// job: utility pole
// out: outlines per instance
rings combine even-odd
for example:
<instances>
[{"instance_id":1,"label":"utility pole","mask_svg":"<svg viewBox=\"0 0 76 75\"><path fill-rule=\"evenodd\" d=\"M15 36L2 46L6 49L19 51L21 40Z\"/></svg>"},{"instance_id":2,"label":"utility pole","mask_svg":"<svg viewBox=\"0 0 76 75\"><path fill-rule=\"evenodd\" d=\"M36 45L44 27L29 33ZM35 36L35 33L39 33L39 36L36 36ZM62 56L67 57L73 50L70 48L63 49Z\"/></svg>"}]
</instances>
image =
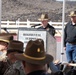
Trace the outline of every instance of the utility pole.
<instances>
[{"instance_id":1,"label":"utility pole","mask_svg":"<svg viewBox=\"0 0 76 75\"><path fill-rule=\"evenodd\" d=\"M63 61L64 49L64 30L65 18L65 0L63 0L63 4L62 17L62 29L61 42L61 63Z\"/></svg>"},{"instance_id":2,"label":"utility pole","mask_svg":"<svg viewBox=\"0 0 76 75\"><path fill-rule=\"evenodd\" d=\"M0 34L1 32L1 16L2 4L2 0L0 0Z\"/></svg>"}]
</instances>

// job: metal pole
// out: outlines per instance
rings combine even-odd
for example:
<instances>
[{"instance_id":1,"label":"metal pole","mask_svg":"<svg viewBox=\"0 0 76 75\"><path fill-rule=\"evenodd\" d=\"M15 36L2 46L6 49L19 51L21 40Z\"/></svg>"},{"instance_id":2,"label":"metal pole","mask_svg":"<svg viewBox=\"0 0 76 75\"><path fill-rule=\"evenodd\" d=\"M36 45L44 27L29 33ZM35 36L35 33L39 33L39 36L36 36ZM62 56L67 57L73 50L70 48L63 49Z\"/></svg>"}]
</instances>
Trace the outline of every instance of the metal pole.
<instances>
[{"instance_id":1,"label":"metal pole","mask_svg":"<svg viewBox=\"0 0 76 75\"><path fill-rule=\"evenodd\" d=\"M0 0L0 34L1 32L1 13L2 1Z\"/></svg>"},{"instance_id":2,"label":"metal pole","mask_svg":"<svg viewBox=\"0 0 76 75\"><path fill-rule=\"evenodd\" d=\"M62 29L61 42L61 62L63 61L63 57L64 51L63 53L64 47L64 29L65 17L65 0L63 0L63 4L62 17Z\"/></svg>"}]
</instances>

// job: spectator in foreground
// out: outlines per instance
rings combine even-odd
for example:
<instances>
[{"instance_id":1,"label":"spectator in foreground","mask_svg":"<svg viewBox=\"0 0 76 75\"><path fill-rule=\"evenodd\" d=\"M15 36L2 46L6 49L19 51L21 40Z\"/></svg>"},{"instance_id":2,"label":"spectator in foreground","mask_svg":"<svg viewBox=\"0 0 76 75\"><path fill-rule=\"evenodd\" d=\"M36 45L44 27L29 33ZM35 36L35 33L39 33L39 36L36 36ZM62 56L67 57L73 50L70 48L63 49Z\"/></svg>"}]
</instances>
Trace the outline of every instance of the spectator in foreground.
<instances>
[{"instance_id":1,"label":"spectator in foreground","mask_svg":"<svg viewBox=\"0 0 76 75\"><path fill-rule=\"evenodd\" d=\"M24 75L25 74L23 68L23 64L22 66L21 60L20 62L17 58L16 60L15 54L19 53L23 53L23 44L24 46L23 42L15 40L11 40L13 41L10 41L8 46L7 49L7 59L6 63L8 64L5 64L9 66L8 67L4 73L3 75Z\"/></svg>"},{"instance_id":2,"label":"spectator in foreground","mask_svg":"<svg viewBox=\"0 0 76 75\"><path fill-rule=\"evenodd\" d=\"M34 41L32 40L30 40L27 44L25 50L25 52L21 54L17 54L15 55L18 59L22 60L22 62L24 66L24 68L26 75L47 75L46 66L47 64L53 61L53 57L50 55L45 53L44 44L43 40L42 39L38 39Z\"/></svg>"},{"instance_id":3,"label":"spectator in foreground","mask_svg":"<svg viewBox=\"0 0 76 75\"><path fill-rule=\"evenodd\" d=\"M7 56L6 56L8 44L9 44L9 41L13 40L13 36L9 34L9 36L6 32L6 34L1 33L0 36L0 75L3 75L5 71L8 67L9 66L5 63Z\"/></svg>"}]
</instances>

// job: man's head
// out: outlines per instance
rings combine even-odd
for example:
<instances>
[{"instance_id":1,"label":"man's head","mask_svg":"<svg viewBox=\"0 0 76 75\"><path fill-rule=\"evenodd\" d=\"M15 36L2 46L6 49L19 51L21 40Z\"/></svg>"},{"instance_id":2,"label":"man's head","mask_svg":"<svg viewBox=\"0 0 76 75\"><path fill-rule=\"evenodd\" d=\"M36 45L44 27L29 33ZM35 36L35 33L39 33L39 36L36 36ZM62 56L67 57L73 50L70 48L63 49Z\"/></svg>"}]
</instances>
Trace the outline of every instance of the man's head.
<instances>
[{"instance_id":1,"label":"man's head","mask_svg":"<svg viewBox=\"0 0 76 75\"><path fill-rule=\"evenodd\" d=\"M23 42L15 40L11 40L13 41L10 41L8 46L7 49L7 55L10 61L11 59L11 61L14 60L15 60L15 56L14 55L18 53L23 53L23 44L24 46Z\"/></svg>"},{"instance_id":2,"label":"man's head","mask_svg":"<svg viewBox=\"0 0 76 75\"><path fill-rule=\"evenodd\" d=\"M50 20L48 16L48 14L41 14L41 17L37 20L41 21L43 26L46 27L46 25L47 25L49 20Z\"/></svg>"},{"instance_id":3,"label":"man's head","mask_svg":"<svg viewBox=\"0 0 76 75\"><path fill-rule=\"evenodd\" d=\"M13 36L9 35L0 35L0 60L3 60L6 56L7 51L7 47L9 43L10 40L13 40Z\"/></svg>"},{"instance_id":4,"label":"man's head","mask_svg":"<svg viewBox=\"0 0 76 75\"><path fill-rule=\"evenodd\" d=\"M75 23L76 23L76 11L72 11L72 13L71 11L69 16L71 17L71 21Z\"/></svg>"},{"instance_id":5,"label":"man's head","mask_svg":"<svg viewBox=\"0 0 76 75\"><path fill-rule=\"evenodd\" d=\"M7 48L7 46L10 40L13 40L13 36L9 35L3 35L1 36L0 37L0 52L2 50L6 50Z\"/></svg>"},{"instance_id":6,"label":"man's head","mask_svg":"<svg viewBox=\"0 0 76 75\"><path fill-rule=\"evenodd\" d=\"M16 57L21 60L24 61L29 64L35 65L34 67L33 65L33 69L35 66L35 71L37 66L38 69L38 66L42 65L40 66L50 63L52 60L53 62L53 57L50 55L45 53L44 44L43 40L42 39L38 39L34 41L32 40L29 41L26 46L25 51L23 54L16 54ZM31 68L31 67L30 66L30 68Z\"/></svg>"}]
</instances>

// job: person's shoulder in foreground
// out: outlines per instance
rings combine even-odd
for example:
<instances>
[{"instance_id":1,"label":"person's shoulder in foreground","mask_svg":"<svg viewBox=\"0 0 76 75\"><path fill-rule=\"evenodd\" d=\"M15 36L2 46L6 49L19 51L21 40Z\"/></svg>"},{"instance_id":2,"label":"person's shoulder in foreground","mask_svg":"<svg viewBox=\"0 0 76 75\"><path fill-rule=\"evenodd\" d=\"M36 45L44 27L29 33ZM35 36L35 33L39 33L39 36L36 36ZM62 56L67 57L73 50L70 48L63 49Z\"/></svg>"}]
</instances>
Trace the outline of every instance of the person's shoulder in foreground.
<instances>
[{"instance_id":1,"label":"person's shoulder in foreground","mask_svg":"<svg viewBox=\"0 0 76 75\"><path fill-rule=\"evenodd\" d=\"M25 50L25 52L21 54L17 54L15 55L20 61L21 59L24 66L24 68L26 75L33 75L31 74L36 75L46 75L47 71L46 73L46 67L45 66L52 61L53 61L53 57L51 55L47 54L46 53L44 47L44 41L41 39L38 39L34 40L30 40L27 44Z\"/></svg>"},{"instance_id":2,"label":"person's shoulder in foreground","mask_svg":"<svg viewBox=\"0 0 76 75\"><path fill-rule=\"evenodd\" d=\"M8 45L10 40L13 40L13 36L9 34L5 33L0 33L0 75L3 75L5 71L8 67L8 63L7 63L6 59L7 55L6 57L7 49Z\"/></svg>"}]
</instances>

